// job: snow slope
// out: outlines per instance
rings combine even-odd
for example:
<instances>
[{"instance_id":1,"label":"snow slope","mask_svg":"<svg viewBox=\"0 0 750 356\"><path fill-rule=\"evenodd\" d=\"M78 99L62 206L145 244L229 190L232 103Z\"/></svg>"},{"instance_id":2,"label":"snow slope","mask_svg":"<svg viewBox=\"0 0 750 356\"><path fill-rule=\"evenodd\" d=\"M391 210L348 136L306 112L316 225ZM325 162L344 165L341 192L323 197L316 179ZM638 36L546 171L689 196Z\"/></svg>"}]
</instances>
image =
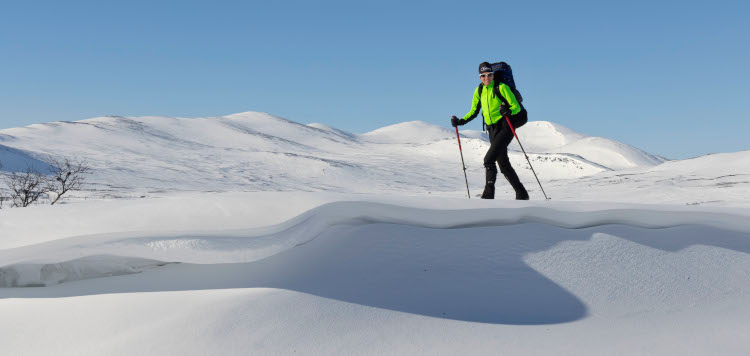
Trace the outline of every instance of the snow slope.
<instances>
[{"instance_id":1,"label":"snow slope","mask_svg":"<svg viewBox=\"0 0 750 356\"><path fill-rule=\"evenodd\" d=\"M750 203L750 151L714 154L686 160L672 161L646 169L635 169L605 172L595 175L578 179L574 182L557 181L548 183L544 188L554 192L556 199L569 200L598 200L644 202L652 202L687 205L707 205L747 207Z\"/></svg>"},{"instance_id":2,"label":"snow slope","mask_svg":"<svg viewBox=\"0 0 750 356\"><path fill-rule=\"evenodd\" d=\"M282 190L375 193L383 191L416 194L454 192L463 179L456 168L459 159L454 130L417 121L388 126L362 135L352 134L320 124L305 125L264 113L249 112L220 117L200 118L140 117L103 117L73 122L55 122L2 130L3 144L16 152L26 152L28 157L65 156L85 158L93 168L92 189L86 196L103 198L151 196L167 191L277 191ZM542 180L579 178L621 167L649 167L656 163L644 152L606 140L605 145L592 142L589 148L582 136L557 125L531 122L518 130L520 137L537 151L529 155ZM472 184L477 191L483 184L484 169L482 160L488 144L481 132L467 131L463 144ZM511 160L525 181L534 179L521 152L511 151ZM8 170L27 162L4 155L0 161L9 160ZM540 142L556 136L557 143L539 152Z\"/></svg>"},{"instance_id":3,"label":"snow slope","mask_svg":"<svg viewBox=\"0 0 750 356\"><path fill-rule=\"evenodd\" d=\"M634 168L642 168L655 166L665 162L663 158L653 155L631 146L605 138L597 137L589 137L575 132L558 124L542 121L530 122L518 132L531 131L530 135L519 135L526 149L532 152L551 152L573 154L615 170ZM519 146L515 140L512 146Z\"/></svg>"},{"instance_id":4,"label":"snow slope","mask_svg":"<svg viewBox=\"0 0 750 356\"><path fill-rule=\"evenodd\" d=\"M0 341L10 354L124 354L160 352L184 354L443 354L608 354L614 351L624 354L745 354L750 348L746 340L750 310L750 232L747 209L548 202L495 202L449 198L410 198L365 196L346 202L350 195L270 193L210 194L205 215L200 214L205 193L155 201L151 207L137 200L69 204L54 211L44 207L13 210L21 223L43 216L79 216L60 223L61 231L73 231L78 224L99 232L85 236L45 233L36 227L26 231L36 241L0 250L0 259L11 263L0 270L5 285L50 285L44 288L0 288ZM126 232L99 219L112 215L101 204L114 204L155 220L139 222L141 231ZM166 224L177 231L160 231ZM283 204L293 209L285 214Z\"/></svg>"},{"instance_id":5,"label":"snow slope","mask_svg":"<svg viewBox=\"0 0 750 356\"><path fill-rule=\"evenodd\" d=\"M532 201L514 202L509 186L498 185L498 200L466 199L454 130L412 121L358 135L320 124L304 125L268 114L244 113L214 118L108 117L0 130L0 156L5 172L52 154L86 158L94 169L91 188L62 204L0 210L0 343L4 355L121 355L167 353L191 355L300 354L489 354L596 355L608 354L700 354L745 355L750 353L750 234L750 151L710 155L682 161L668 161L615 141L581 135L550 122L531 122L517 130L551 200L545 202L521 153L511 151L511 160L532 195ZM480 191L484 177L482 159L488 145L482 132L467 130L461 138L472 196Z\"/></svg>"},{"instance_id":6,"label":"snow slope","mask_svg":"<svg viewBox=\"0 0 750 356\"><path fill-rule=\"evenodd\" d=\"M11 172L25 172L28 168L42 172L47 172L49 169L49 165L43 161L36 158L27 152L2 145L0 145L0 163L2 163L0 170Z\"/></svg>"},{"instance_id":7,"label":"snow slope","mask_svg":"<svg viewBox=\"0 0 750 356\"><path fill-rule=\"evenodd\" d=\"M379 143L390 143L413 144L426 143L443 140L450 138L455 137L455 131L447 128L434 125L421 121L412 121L397 124L381 128L361 135L366 140Z\"/></svg>"}]
</instances>

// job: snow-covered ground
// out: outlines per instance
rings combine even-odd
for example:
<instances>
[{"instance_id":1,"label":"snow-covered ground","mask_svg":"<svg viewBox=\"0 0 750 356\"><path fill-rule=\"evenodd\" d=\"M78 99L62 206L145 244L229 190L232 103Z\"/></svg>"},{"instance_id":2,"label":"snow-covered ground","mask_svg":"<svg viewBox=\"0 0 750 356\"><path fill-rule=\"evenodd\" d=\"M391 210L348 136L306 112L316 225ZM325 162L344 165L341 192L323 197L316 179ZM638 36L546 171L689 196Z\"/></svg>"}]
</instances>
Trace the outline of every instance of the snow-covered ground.
<instances>
[{"instance_id":1,"label":"snow-covered ground","mask_svg":"<svg viewBox=\"0 0 750 356\"><path fill-rule=\"evenodd\" d=\"M42 168L46 154L85 157L94 169L92 190L77 193L67 204L0 210L0 345L3 354L55 355L148 354L571 354L749 354L750 343L750 151L714 155L672 162L610 139L588 137L550 122L531 122L517 131L551 200L544 201L521 153L512 152L512 161L533 198L527 202L512 201L510 187L498 187L498 200L467 199L453 130L419 122L407 122L359 135L318 124L303 125L267 114L245 113L223 117L194 119L106 117L71 123L56 122L0 131L0 158L7 173L35 163ZM488 145L479 131L467 131L462 139L473 196L483 184L482 156Z\"/></svg>"},{"instance_id":2,"label":"snow-covered ground","mask_svg":"<svg viewBox=\"0 0 750 356\"><path fill-rule=\"evenodd\" d=\"M382 193L419 195L460 193L464 182L454 130L417 121L402 123L359 135L318 124L304 125L268 114L250 112L213 118L123 117L103 117L73 122L54 122L19 128L0 130L0 144L19 155L41 158L52 155L86 158L94 170L89 197L152 197L168 191L327 191L378 194ZM536 170L543 180L572 179L624 168L644 168L656 166L665 160L630 146L603 138L586 137L561 126L546 122L531 122L518 130ZM483 156L489 144L480 132L470 131L462 142L472 190L479 191L484 184ZM514 143L511 147L511 160L535 198L541 197L525 159ZM0 148L0 161L19 161ZM16 162L5 170L19 170L25 167ZM499 193L509 192L507 185L501 185Z\"/></svg>"}]
</instances>

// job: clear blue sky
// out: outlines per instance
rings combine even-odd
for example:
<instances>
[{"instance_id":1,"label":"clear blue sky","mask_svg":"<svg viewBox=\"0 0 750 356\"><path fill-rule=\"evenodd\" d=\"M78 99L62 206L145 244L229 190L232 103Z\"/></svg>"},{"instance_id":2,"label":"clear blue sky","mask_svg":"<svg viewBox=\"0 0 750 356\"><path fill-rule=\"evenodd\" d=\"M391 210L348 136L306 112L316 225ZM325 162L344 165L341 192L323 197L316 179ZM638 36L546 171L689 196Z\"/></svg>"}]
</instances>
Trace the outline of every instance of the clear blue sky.
<instances>
[{"instance_id":1,"label":"clear blue sky","mask_svg":"<svg viewBox=\"0 0 750 356\"><path fill-rule=\"evenodd\" d=\"M750 97L750 30L747 1L616 1L589 1L401 2L141 1L6 2L0 14L0 128L23 126L38 122L84 119L104 115L216 116L246 111L264 111L303 123L320 122L358 134L403 121L420 120L449 127L449 116L466 114L477 82L477 67L482 60L510 62L532 120L553 121L585 134L612 138L669 158L686 158L708 153L750 149ZM466 127L481 130L481 121L476 120Z\"/></svg>"}]
</instances>

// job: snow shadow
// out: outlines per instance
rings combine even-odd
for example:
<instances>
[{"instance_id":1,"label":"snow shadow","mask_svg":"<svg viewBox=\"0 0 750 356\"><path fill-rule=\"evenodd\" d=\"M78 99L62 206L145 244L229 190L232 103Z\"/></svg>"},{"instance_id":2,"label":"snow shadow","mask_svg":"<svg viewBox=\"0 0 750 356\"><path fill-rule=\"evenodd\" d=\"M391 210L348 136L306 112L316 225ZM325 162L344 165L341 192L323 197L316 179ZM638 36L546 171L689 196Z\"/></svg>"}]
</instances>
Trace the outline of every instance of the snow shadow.
<instances>
[{"instance_id":1,"label":"snow shadow","mask_svg":"<svg viewBox=\"0 0 750 356\"><path fill-rule=\"evenodd\" d=\"M270 280L261 278L283 268L283 260L267 259L258 263L265 271L258 275L260 284L270 287L288 289L367 306L434 317L473 322L524 325L564 323L581 319L587 315L587 308L578 298L524 263L521 257L543 245L550 245L561 239L575 239L581 234L540 224L527 224L507 226L458 229L438 229L392 224L370 224L356 227L338 227L306 245L306 251L299 249L289 250L287 258L294 261L298 270L280 275Z\"/></svg>"},{"instance_id":2,"label":"snow shadow","mask_svg":"<svg viewBox=\"0 0 750 356\"><path fill-rule=\"evenodd\" d=\"M10 147L4 145L0 145L0 162L2 163L2 167L0 167L0 171L11 172L9 173L18 172L24 172L28 169L32 169L42 173L48 173L51 168L49 164L33 157L32 153L22 150Z\"/></svg>"},{"instance_id":3,"label":"snow shadow","mask_svg":"<svg viewBox=\"0 0 750 356\"><path fill-rule=\"evenodd\" d=\"M544 251L567 241L588 241L595 233L605 233L656 249L673 252L695 245L715 246L750 254L750 234L701 225L674 225L670 227L647 227L624 224L583 224L577 228L559 226L552 222L502 223L487 220L452 228L434 228L405 223L389 223L346 218L342 223L329 225L316 237L306 243L258 261L245 263L203 264L174 264L132 275L75 281L44 288L0 288L0 298L50 298L100 294L240 288L278 288L371 307L433 317L484 323L522 325L556 324L580 320L589 313L585 302L562 286L546 277L524 262L524 257L532 253ZM299 226L310 227L303 219ZM571 258L588 258L580 255Z\"/></svg>"}]
</instances>

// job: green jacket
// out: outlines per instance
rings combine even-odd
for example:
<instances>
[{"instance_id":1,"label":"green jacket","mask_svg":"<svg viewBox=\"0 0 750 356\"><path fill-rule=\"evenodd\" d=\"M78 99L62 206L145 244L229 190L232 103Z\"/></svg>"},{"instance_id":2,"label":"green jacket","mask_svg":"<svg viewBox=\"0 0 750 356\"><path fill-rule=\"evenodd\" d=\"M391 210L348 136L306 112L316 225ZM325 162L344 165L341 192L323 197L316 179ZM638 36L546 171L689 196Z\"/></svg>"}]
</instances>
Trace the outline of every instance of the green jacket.
<instances>
[{"instance_id":1,"label":"green jacket","mask_svg":"<svg viewBox=\"0 0 750 356\"><path fill-rule=\"evenodd\" d=\"M503 100L497 97L493 89L494 83L494 79L489 86L484 86L480 96L479 87L476 88L473 97L471 110L461 119L468 122L474 119L478 114L481 109L484 120L487 125L492 125L503 119L499 112L500 105L503 104ZM508 85L503 83L498 86L498 91L509 103L512 116L517 114L522 110L521 105L518 101Z\"/></svg>"}]
</instances>

